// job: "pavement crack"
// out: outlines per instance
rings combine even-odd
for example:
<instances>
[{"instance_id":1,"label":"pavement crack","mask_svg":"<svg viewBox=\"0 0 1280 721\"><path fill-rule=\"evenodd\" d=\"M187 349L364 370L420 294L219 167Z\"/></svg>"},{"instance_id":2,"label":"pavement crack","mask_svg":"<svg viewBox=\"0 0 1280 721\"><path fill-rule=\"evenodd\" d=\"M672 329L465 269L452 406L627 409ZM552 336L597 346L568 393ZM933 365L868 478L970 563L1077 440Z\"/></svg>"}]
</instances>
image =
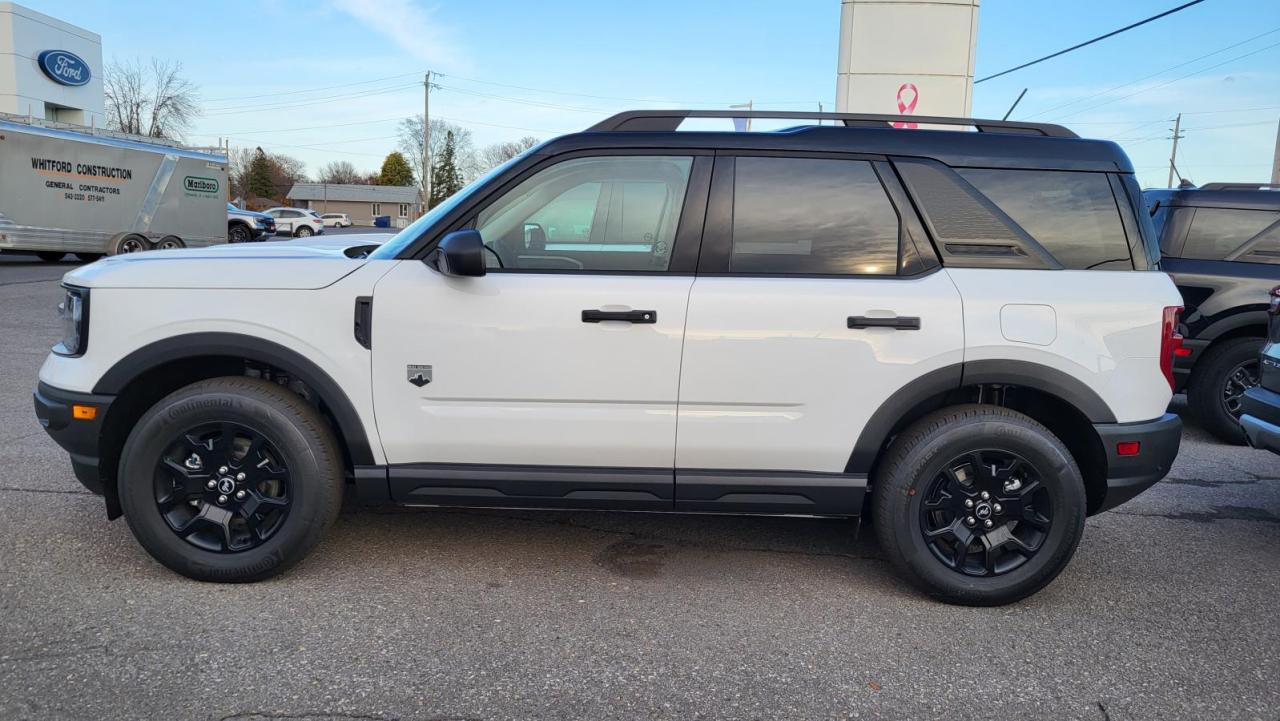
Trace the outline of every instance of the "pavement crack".
<instances>
[{"instance_id":1,"label":"pavement crack","mask_svg":"<svg viewBox=\"0 0 1280 721\"><path fill-rule=\"evenodd\" d=\"M29 488L6 486L0 486L0 492L8 491L13 492L38 493L49 494L84 495L93 496L94 494L87 490L70 490L48 489Z\"/></svg>"},{"instance_id":2,"label":"pavement crack","mask_svg":"<svg viewBox=\"0 0 1280 721\"><path fill-rule=\"evenodd\" d=\"M1104 704L1100 701L1098 701L1097 706L1102 715L1104 721L1111 721L1111 717L1108 710Z\"/></svg>"},{"instance_id":3,"label":"pavement crack","mask_svg":"<svg viewBox=\"0 0 1280 721\"><path fill-rule=\"evenodd\" d=\"M1153 518L1161 518L1178 521L1190 521L1200 523L1213 523L1219 521L1227 520L1275 524L1280 525L1280 516L1263 509L1243 506L1227 505L1223 506L1213 506L1211 511L1191 511L1160 513L1144 513L1114 510L1110 512L1123 515Z\"/></svg>"}]
</instances>

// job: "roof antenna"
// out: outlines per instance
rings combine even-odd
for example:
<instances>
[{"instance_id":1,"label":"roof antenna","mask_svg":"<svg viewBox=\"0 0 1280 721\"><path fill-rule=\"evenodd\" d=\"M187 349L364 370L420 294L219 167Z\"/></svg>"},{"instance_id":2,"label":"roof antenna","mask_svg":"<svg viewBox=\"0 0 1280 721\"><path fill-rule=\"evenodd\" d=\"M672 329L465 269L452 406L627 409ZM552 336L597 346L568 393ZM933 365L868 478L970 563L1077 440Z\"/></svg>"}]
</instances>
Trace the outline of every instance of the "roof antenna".
<instances>
[{"instance_id":1,"label":"roof antenna","mask_svg":"<svg viewBox=\"0 0 1280 721\"><path fill-rule=\"evenodd\" d=\"M1192 189L1196 188L1195 184L1189 179L1182 177L1175 164L1171 163L1171 167L1174 173L1178 178L1180 182L1178 188L1181 189Z\"/></svg>"},{"instance_id":2,"label":"roof antenna","mask_svg":"<svg viewBox=\"0 0 1280 721\"><path fill-rule=\"evenodd\" d=\"M1028 88L1024 88L1015 100L1009 109L1002 118L1002 121L1008 120L1009 117L1013 111L1015 109L1027 92Z\"/></svg>"}]
</instances>

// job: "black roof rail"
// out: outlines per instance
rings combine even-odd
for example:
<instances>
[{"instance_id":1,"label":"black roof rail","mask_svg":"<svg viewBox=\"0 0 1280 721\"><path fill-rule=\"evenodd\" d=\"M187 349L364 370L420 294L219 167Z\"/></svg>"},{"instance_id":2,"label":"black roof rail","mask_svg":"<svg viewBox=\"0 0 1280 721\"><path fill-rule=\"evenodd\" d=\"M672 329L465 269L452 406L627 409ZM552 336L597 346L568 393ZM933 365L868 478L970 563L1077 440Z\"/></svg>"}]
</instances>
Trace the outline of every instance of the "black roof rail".
<instances>
[{"instance_id":1,"label":"black roof rail","mask_svg":"<svg viewBox=\"0 0 1280 721\"><path fill-rule=\"evenodd\" d=\"M948 117L887 115L852 113L788 111L686 110L640 110L618 113L589 127L587 132L618 132L622 131L659 132L675 131L686 118L745 118L827 120L840 121L847 127L892 127L892 123L913 123L937 125L971 126L984 133L1033 134L1050 137L1075 138L1080 137L1067 128L1055 124Z\"/></svg>"},{"instance_id":2,"label":"black roof rail","mask_svg":"<svg viewBox=\"0 0 1280 721\"><path fill-rule=\"evenodd\" d=\"M1203 190L1280 190L1280 184L1276 183L1254 183L1232 182L1212 182L1200 186L1196 189Z\"/></svg>"}]
</instances>

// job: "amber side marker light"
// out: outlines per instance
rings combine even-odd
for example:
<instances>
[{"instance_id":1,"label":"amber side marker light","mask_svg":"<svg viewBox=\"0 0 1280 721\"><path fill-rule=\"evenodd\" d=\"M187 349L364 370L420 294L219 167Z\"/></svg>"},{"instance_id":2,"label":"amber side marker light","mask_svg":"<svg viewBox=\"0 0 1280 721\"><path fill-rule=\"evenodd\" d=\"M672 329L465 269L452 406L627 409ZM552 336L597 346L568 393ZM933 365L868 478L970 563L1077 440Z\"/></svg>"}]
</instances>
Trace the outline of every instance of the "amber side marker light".
<instances>
[{"instance_id":1,"label":"amber side marker light","mask_svg":"<svg viewBox=\"0 0 1280 721\"><path fill-rule=\"evenodd\" d=\"M1116 444L1116 452L1118 456L1134 456L1140 454L1141 445L1139 441L1123 441Z\"/></svg>"},{"instance_id":2,"label":"amber side marker light","mask_svg":"<svg viewBox=\"0 0 1280 721\"><path fill-rule=\"evenodd\" d=\"M89 405L74 404L72 407L72 415L74 419L83 420L95 420L97 413L97 407Z\"/></svg>"}]
</instances>

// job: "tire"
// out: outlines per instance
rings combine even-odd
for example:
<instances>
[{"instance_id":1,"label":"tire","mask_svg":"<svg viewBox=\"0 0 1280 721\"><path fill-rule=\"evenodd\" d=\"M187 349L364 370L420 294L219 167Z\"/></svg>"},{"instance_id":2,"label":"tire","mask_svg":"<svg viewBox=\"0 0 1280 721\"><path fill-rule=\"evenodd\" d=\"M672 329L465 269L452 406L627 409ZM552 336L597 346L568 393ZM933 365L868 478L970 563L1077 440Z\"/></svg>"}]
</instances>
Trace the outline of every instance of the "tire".
<instances>
[{"instance_id":1,"label":"tire","mask_svg":"<svg viewBox=\"0 0 1280 721\"><path fill-rule=\"evenodd\" d=\"M966 405L942 409L915 422L894 441L876 474L871 501L875 531L888 558L912 584L935 599L954 604L980 606L1008 604L1030 596L1051 582L1065 567L1075 552L1083 531L1087 502L1081 474L1069 451L1047 428L1021 413L995 406ZM1014 469L1011 474L983 472L965 455L977 452L982 466L1010 456L1022 466L997 464L996 469ZM965 547L978 556L961 555L958 550L970 516L976 520ZM984 533L989 540L1002 540L996 553L985 552ZM1006 535L1035 547L1033 553L1023 553ZM987 532L977 520L984 513L994 526ZM984 500L978 491L984 487L991 492L990 500ZM926 540L926 529L935 533L933 541ZM965 510L963 503L976 503L974 510ZM971 488L960 485L967 476ZM1010 490L1015 480L1023 487ZM939 488L954 491L948 496Z\"/></svg>"},{"instance_id":2,"label":"tire","mask_svg":"<svg viewBox=\"0 0 1280 721\"><path fill-rule=\"evenodd\" d=\"M1206 430L1223 442L1239 445L1245 444L1245 436L1238 422L1239 408L1238 394L1246 387L1257 384L1259 375L1258 357L1265 340L1257 337L1240 337L1222 341L1211 346L1196 366L1188 386L1188 400L1191 410ZM1230 381L1236 399L1233 403L1223 399ZM1232 405L1236 411L1229 410Z\"/></svg>"},{"instance_id":3,"label":"tire","mask_svg":"<svg viewBox=\"0 0 1280 721\"><path fill-rule=\"evenodd\" d=\"M185 242L180 238L176 236L166 236L156 244L156 249L162 250L177 249L185 248Z\"/></svg>"},{"instance_id":4,"label":"tire","mask_svg":"<svg viewBox=\"0 0 1280 721\"><path fill-rule=\"evenodd\" d=\"M66 253L54 251L43 251L35 253L41 261L50 263L59 262L65 257Z\"/></svg>"},{"instance_id":5,"label":"tire","mask_svg":"<svg viewBox=\"0 0 1280 721\"><path fill-rule=\"evenodd\" d=\"M342 456L331 429L316 409L294 394L268 381L244 377L224 377L193 383L165 397L144 414L127 438L119 469L119 494L125 517L137 540L156 560L177 573L199 581L254 582L282 573L307 555L338 515L344 493ZM230 448L244 452L238 461Z\"/></svg>"},{"instance_id":6,"label":"tire","mask_svg":"<svg viewBox=\"0 0 1280 721\"><path fill-rule=\"evenodd\" d=\"M102 258L104 254L96 253L89 253L75 252L74 257L80 261L86 263L92 263Z\"/></svg>"},{"instance_id":7,"label":"tire","mask_svg":"<svg viewBox=\"0 0 1280 721\"><path fill-rule=\"evenodd\" d=\"M313 235L313 230L309 227L311 226L303 225L296 229L294 233L295 237L309 237Z\"/></svg>"},{"instance_id":8,"label":"tire","mask_svg":"<svg viewBox=\"0 0 1280 721\"><path fill-rule=\"evenodd\" d=\"M114 241L109 251L109 255L119 255L129 253L146 251L151 249L151 243L143 236L135 234L127 234L119 237Z\"/></svg>"},{"instance_id":9,"label":"tire","mask_svg":"<svg viewBox=\"0 0 1280 721\"><path fill-rule=\"evenodd\" d=\"M241 223L234 223L229 226L228 233L228 243L251 242L253 235L248 227Z\"/></svg>"}]
</instances>

